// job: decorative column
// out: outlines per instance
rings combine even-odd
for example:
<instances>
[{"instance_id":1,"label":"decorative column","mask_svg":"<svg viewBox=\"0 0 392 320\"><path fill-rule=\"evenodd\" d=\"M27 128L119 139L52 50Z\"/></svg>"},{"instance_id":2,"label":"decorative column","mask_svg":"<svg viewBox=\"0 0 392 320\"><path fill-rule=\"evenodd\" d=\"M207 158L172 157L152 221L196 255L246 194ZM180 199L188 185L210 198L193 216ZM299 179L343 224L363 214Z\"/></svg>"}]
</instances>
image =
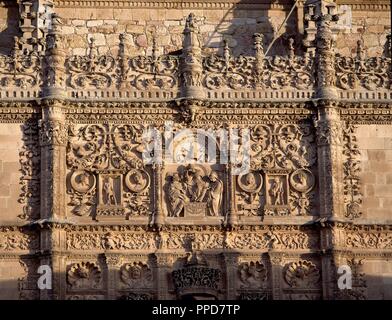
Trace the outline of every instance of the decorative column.
<instances>
[{"instance_id":1,"label":"decorative column","mask_svg":"<svg viewBox=\"0 0 392 320\"><path fill-rule=\"evenodd\" d=\"M51 265L53 278L53 289L52 296L40 296L44 299L56 298L65 299L65 263L64 248L60 245L66 243L66 234L62 224L66 216L66 148L68 136L68 127L65 119L63 99L65 95L65 61L66 53L64 47L64 41L59 27L61 22L57 16L53 14L53 27L47 36L47 44L44 65L44 83L42 105L42 118L39 122L41 155L41 217L45 222L41 231L41 249L44 254L41 260L41 264Z\"/></svg>"},{"instance_id":2,"label":"decorative column","mask_svg":"<svg viewBox=\"0 0 392 320\"><path fill-rule=\"evenodd\" d=\"M226 165L227 186L228 190L226 194L227 212L226 222L229 229L233 229L238 224L238 220L237 209L235 203L235 191L236 181L235 177L236 177L233 173L232 166L235 165L230 163Z\"/></svg>"},{"instance_id":3,"label":"decorative column","mask_svg":"<svg viewBox=\"0 0 392 320\"><path fill-rule=\"evenodd\" d=\"M197 19L192 12L187 18L185 28L183 33L184 35L183 45L180 70L181 74L180 78L181 80L181 96L192 99L201 99L205 97L201 81L203 68L202 67L202 60L200 35L200 31Z\"/></svg>"},{"instance_id":4,"label":"decorative column","mask_svg":"<svg viewBox=\"0 0 392 320\"><path fill-rule=\"evenodd\" d=\"M162 192L163 188L162 183L162 169L163 165L158 163L153 166L154 180L154 200L155 208L154 219L153 223L158 229L159 230L164 223L164 219L162 207Z\"/></svg>"},{"instance_id":5,"label":"decorative column","mask_svg":"<svg viewBox=\"0 0 392 320\"><path fill-rule=\"evenodd\" d=\"M19 6L19 14L20 16L19 25L22 35L20 42L21 46L21 49L26 49L30 51L35 51L41 53L43 53L45 49L45 35L50 25L50 15L53 10L53 2L46 0L18 0Z\"/></svg>"},{"instance_id":6,"label":"decorative column","mask_svg":"<svg viewBox=\"0 0 392 320\"><path fill-rule=\"evenodd\" d=\"M317 75L317 88L315 104L318 112L316 126L318 160L320 212L320 243L321 255L323 299L334 299L334 288L336 281L336 266L334 261L338 258L334 256L333 245L331 241L334 231L334 224L325 223L325 221L342 219L344 210L343 177L343 129L337 104L338 95L335 85L336 80L335 69L334 39L330 24L338 20L338 16L332 13L337 5L321 0L317 4L316 13L308 18L316 23L317 30L315 39Z\"/></svg>"}]
</instances>

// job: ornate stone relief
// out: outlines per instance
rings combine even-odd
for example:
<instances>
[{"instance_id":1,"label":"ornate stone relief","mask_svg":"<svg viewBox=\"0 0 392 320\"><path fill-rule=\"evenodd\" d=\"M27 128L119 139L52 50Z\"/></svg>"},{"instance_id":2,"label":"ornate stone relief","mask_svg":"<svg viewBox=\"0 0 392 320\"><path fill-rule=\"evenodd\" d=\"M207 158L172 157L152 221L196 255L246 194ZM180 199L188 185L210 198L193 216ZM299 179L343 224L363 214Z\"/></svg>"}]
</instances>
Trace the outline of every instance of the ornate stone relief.
<instances>
[{"instance_id":1,"label":"ornate stone relief","mask_svg":"<svg viewBox=\"0 0 392 320\"><path fill-rule=\"evenodd\" d=\"M350 266L352 273L352 288L348 289L338 290L336 293L336 298L339 300L367 300L367 284L365 279L365 275L362 271L363 263L363 259L349 258L346 263Z\"/></svg>"},{"instance_id":2,"label":"ornate stone relief","mask_svg":"<svg viewBox=\"0 0 392 320\"><path fill-rule=\"evenodd\" d=\"M316 183L316 178L313 172L317 157L314 145L314 134L310 125L305 123L303 124L284 124L280 125L260 124L251 127L251 167L253 171L243 176L237 177L237 209L239 213L248 216L262 216L312 215L312 202L315 196L313 190Z\"/></svg>"},{"instance_id":3,"label":"ornate stone relief","mask_svg":"<svg viewBox=\"0 0 392 320\"><path fill-rule=\"evenodd\" d=\"M68 204L72 206L72 213L79 216L90 216L96 219L103 216L118 216L128 218L138 216L150 216L150 169L143 166L141 157L144 147L141 138L143 126L138 125L88 125L70 127L67 151L67 160L69 171L69 185L68 192L71 200Z\"/></svg>"},{"instance_id":4,"label":"ornate stone relief","mask_svg":"<svg viewBox=\"0 0 392 320\"><path fill-rule=\"evenodd\" d=\"M41 66L41 59L39 55L36 51L30 51L27 49L21 50L20 38L14 37L15 42L12 54L8 56L4 55L0 55L0 86L3 88L15 87L23 90L36 88L37 90L42 81L40 76Z\"/></svg>"},{"instance_id":5,"label":"ornate stone relief","mask_svg":"<svg viewBox=\"0 0 392 320\"><path fill-rule=\"evenodd\" d=\"M207 262L201 252L196 251L189 255L183 267L172 272L173 283L177 293L180 296L190 293L194 294L195 293L210 294L216 297L221 286L220 282L221 282L223 275L221 270L209 267Z\"/></svg>"},{"instance_id":6,"label":"ornate stone relief","mask_svg":"<svg viewBox=\"0 0 392 320\"><path fill-rule=\"evenodd\" d=\"M357 53L355 57L345 57L337 55L335 62L336 70L336 86L344 90L357 90L359 89L372 91L386 89L386 90L391 89L391 78L390 74L391 66L391 58L379 57L366 58L363 43L360 39L357 44Z\"/></svg>"},{"instance_id":7,"label":"ornate stone relief","mask_svg":"<svg viewBox=\"0 0 392 320\"><path fill-rule=\"evenodd\" d=\"M312 90L314 82L314 60L310 55L300 56L294 55L292 39L289 41L290 53L288 56L272 56L264 57L262 42L262 35L255 34L255 47L256 57L241 56L237 57L232 57L226 41L223 51L223 56L215 55L206 56L203 60L203 65L204 69L203 78L203 83L206 88L210 90L225 89L243 90L245 88L259 88L275 90L287 89Z\"/></svg>"},{"instance_id":8,"label":"ornate stone relief","mask_svg":"<svg viewBox=\"0 0 392 320\"><path fill-rule=\"evenodd\" d=\"M129 263L123 265L120 269L120 278L122 283L125 288L142 289L149 288L153 286L153 282L152 271L148 265L141 262L135 262Z\"/></svg>"},{"instance_id":9,"label":"ornate stone relief","mask_svg":"<svg viewBox=\"0 0 392 320\"><path fill-rule=\"evenodd\" d=\"M212 217L222 216L224 184L218 172L212 170L208 167L200 165L191 165L183 166L177 168L176 172L167 173L167 181L164 187L166 199L168 216L173 217L197 218L209 216Z\"/></svg>"},{"instance_id":10,"label":"ornate stone relief","mask_svg":"<svg viewBox=\"0 0 392 320\"><path fill-rule=\"evenodd\" d=\"M18 201L19 203L23 204L23 213L19 215L19 219L33 219L38 217L40 206L40 150L38 138L38 127L36 119L31 118L24 123L22 127L23 133L23 141L24 143L19 153L19 161L21 168L21 172L22 174L20 178L21 192Z\"/></svg>"},{"instance_id":11,"label":"ornate stone relief","mask_svg":"<svg viewBox=\"0 0 392 320\"><path fill-rule=\"evenodd\" d=\"M343 154L345 158L343 163L344 175L345 217L352 219L360 218L361 214L362 194L360 186L360 180L359 176L360 170L360 151L357 143L357 139L355 134L356 126L346 121L343 131Z\"/></svg>"},{"instance_id":12,"label":"ornate stone relief","mask_svg":"<svg viewBox=\"0 0 392 320\"><path fill-rule=\"evenodd\" d=\"M102 277L100 267L94 263L86 262L82 262L78 263L74 263L68 266L67 271L67 282L70 290L87 289L96 289L100 288L102 281Z\"/></svg>"},{"instance_id":13,"label":"ornate stone relief","mask_svg":"<svg viewBox=\"0 0 392 320\"><path fill-rule=\"evenodd\" d=\"M318 269L311 261L302 260L297 262L293 262L286 266L284 273L284 278L289 287L294 288L312 288L316 287L319 283L320 279L320 273Z\"/></svg>"},{"instance_id":14,"label":"ornate stone relief","mask_svg":"<svg viewBox=\"0 0 392 320\"><path fill-rule=\"evenodd\" d=\"M16 227L2 227L0 230L0 251L18 251L22 250L25 251L32 250L30 251L38 250L39 246L39 237L36 233L32 232L26 232L26 230L23 230Z\"/></svg>"},{"instance_id":15,"label":"ornate stone relief","mask_svg":"<svg viewBox=\"0 0 392 320\"><path fill-rule=\"evenodd\" d=\"M264 264L258 261L253 261L249 262L244 262L239 265L238 270L238 281L240 289L261 289L266 287L267 273L267 269Z\"/></svg>"}]
</instances>

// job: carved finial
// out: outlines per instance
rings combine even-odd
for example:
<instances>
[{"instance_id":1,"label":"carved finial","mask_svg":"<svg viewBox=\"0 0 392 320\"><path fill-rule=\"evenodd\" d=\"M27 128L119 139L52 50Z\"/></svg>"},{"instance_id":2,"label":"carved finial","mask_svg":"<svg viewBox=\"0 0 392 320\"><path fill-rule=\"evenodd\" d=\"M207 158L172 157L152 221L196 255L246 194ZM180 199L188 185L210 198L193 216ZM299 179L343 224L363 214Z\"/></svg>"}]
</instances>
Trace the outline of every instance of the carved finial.
<instances>
[{"instance_id":1,"label":"carved finial","mask_svg":"<svg viewBox=\"0 0 392 320\"><path fill-rule=\"evenodd\" d=\"M126 35L125 33L122 33L119 35L120 47L124 48L125 47Z\"/></svg>"},{"instance_id":2,"label":"carved finial","mask_svg":"<svg viewBox=\"0 0 392 320\"><path fill-rule=\"evenodd\" d=\"M20 49L20 38L16 36L14 38L14 43L13 54L15 55L19 53Z\"/></svg>"},{"instance_id":3,"label":"carved finial","mask_svg":"<svg viewBox=\"0 0 392 320\"><path fill-rule=\"evenodd\" d=\"M52 17L52 27L51 29L52 33L58 33L62 31L60 29L63 24L63 22L61 18L57 13L53 13L51 19Z\"/></svg>"},{"instance_id":4,"label":"carved finial","mask_svg":"<svg viewBox=\"0 0 392 320\"><path fill-rule=\"evenodd\" d=\"M223 51L223 55L226 67L226 71L229 66L230 58L230 51L227 39L225 39L223 40L224 46Z\"/></svg>"},{"instance_id":5,"label":"carved finial","mask_svg":"<svg viewBox=\"0 0 392 320\"><path fill-rule=\"evenodd\" d=\"M202 56L201 49L200 32L197 19L192 12L187 18L185 27L181 60L181 74L182 96L186 97L199 98L205 97L201 83L202 71L203 71L202 64Z\"/></svg>"},{"instance_id":6,"label":"carved finial","mask_svg":"<svg viewBox=\"0 0 392 320\"><path fill-rule=\"evenodd\" d=\"M295 54L295 49L294 47L295 41L293 37L291 37L288 39L289 51L289 58L292 59L294 58Z\"/></svg>"},{"instance_id":7,"label":"carved finial","mask_svg":"<svg viewBox=\"0 0 392 320\"><path fill-rule=\"evenodd\" d=\"M198 32L199 30L196 17L194 13L190 13L187 18L186 21L185 30L188 29L191 31L194 31Z\"/></svg>"},{"instance_id":8,"label":"carved finial","mask_svg":"<svg viewBox=\"0 0 392 320\"><path fill-rule=\"evenodd\" d=\"M362 40L358 40L357 43L357 59L360 60L364 60L365 56L363 44L363 41Z\"/></svg>"},{"instance_id":9,"label":"carved finial","mask_svg":"<svg viewBox=\"0 0 392 320\"><path fill-rule=\"evenodd\" d=\"M89 57L92 58L96 56L97 56L97 50L95 46L95 38L93 37L90 38L89 49Z\"/></svg>"},{"instance_id":10,"label":"carved finial","mask_svg":"<svg viewBox=\"0 0 392 320\"><path fill-rule=\"evenodd\" d=\"M263 35L259 33L255 33L253 36L254 40L254 49L256 53L256 55L260 55L260 54L264 55L264 51L263 42L264 37Z\"/></svg>"},{"instance_id":11,"label":"carved finial","mask_svg":"<svg viewBox=\"0 0 392 320\"><path fill-rule=\"evenodd\" d=\"M157 53L158 49L157 48L157 43L156 38L154 35L152 42L152 57L155 62L157 59Z\"/></svg>"}]
</instances>

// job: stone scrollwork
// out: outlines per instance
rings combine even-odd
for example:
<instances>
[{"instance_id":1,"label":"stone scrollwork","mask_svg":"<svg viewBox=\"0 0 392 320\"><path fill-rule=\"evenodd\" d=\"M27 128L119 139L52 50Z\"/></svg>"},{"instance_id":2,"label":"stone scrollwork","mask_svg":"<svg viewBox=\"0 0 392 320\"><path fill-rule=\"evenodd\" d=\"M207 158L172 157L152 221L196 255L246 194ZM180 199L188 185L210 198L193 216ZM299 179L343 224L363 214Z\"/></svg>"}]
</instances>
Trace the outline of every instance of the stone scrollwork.
<instances>
[{"instance_id":1,"label":"stone scrollwork","mask_svg":"<svg viewBox=\"0 0 392 320\"><path fill-rule=\"evenodd\" d=\"M262 190L257 206L265 209L257 210L255 203L253 210L248 210L247 215L259 215L284 216L292 214L301 215L312 215L312 203L314 196L315 175L311 169L315 166L317 157L314 145L315 139L311 126L308 124L286 124L280 125L261 124L254 126L251 130L251 169L264 172L264 190Z\"/></svg>"},{"instance_id":2,"label":"stone scrollwork","mask_svg":"<svg viewBox=\"0 0 392 320\"><path fill-rule=\"evenodd\" d=\"M359 218L362 214L361 210L362 198L362 194L360 184L360 179L359 174L361 170L360 165L360 152L355 133L356 127L351 123L346 123L343 129L343 149L344 161L343 165L344 175L344 193L345 211L345 215L347 218L354 219Z\"/></svg>"},{"instance_id":3,"label":"stone scrollwork","mask_svg":"<svg viewBox=\"0 0 392 320\"><path fill-rule=\"evenodd\" d=\"M38 134L38 128L37 121L30 119L22 126L23 134L23 145L19 153L19 159L21 174L20 180L21 192L17 201L23 205L23 212L18 217L21 219L26 219L35 218L39 215L40 197L40 152Z\"/></svg>"},{"instance_id":4,"label":"stone scrollwork","mask_svg":"<svg viewBox=\"0 0 392 320\"><path fill-rule=\"evenodd\" d=\"M117 125L95 124L97 125L74 126L70 128L67 150L67 162L70 173L68 193L71 200L69 204L73 207L71 211L75 214L81 216L90 216L96 219L103 216L123 216L127 218L135 216L148 216L150 212L150 174L143 164L142 157L144 145L141 139L142 131L142 125Z\"/></svg>"},{"instance_id":5,"label":"stone scrollwork","mask_svg":"<svg viewBox=\"0 0 392 320\"><path fill-rule=\"evenodd\" d=\"M22 51L20 48L20 39L17 37L14 38L15 43L12 55L0 55L0 87L16 87L22 89L31 89L37 87L41 84L42 80L40 77L41 65L41 59L38 52L25 49Z\"/></svg>"},{"instance_id":6,"label":"stone scrollwork","mask_svg":"<svg viewBox=\"0 0 392 320\"><path fill-rule=\"evenodd\" d=\"M262 54L260 54L263 50L260 44L259 36L255 34L255 39L256 57L243 56L235 57L231 56L229 48L226 41L222 56L212 55L205 57L203 61L204 73L203 83L207 89L213 90L220 89L228 89L241 90L244 88L255 88L259 87L273 90L290 89L307 90L311 89L314 82L313 58L307 55L303 56L294 56L296 55L266 57Z\"/></svg>"},{"instance_id":7,"label":"stone scrollwork","mask_svg":"<svg viewBox=\"0 0 392 320\"><path fill-rule=\"evenodd\" d=\"M73 88L78 89L76 88L86 89L90 87L96 88L98 89L109 88L115 85L115 78L116 62L115 58L109 55L105 55L99 56L95 44L94 38L90 38L90 44L88 56L72 56L67 59L67 64L69 75L69 85Z\"/></svg>"},{"instance_id":8,"label":"stone scrollwork","mask_svg":"<svg viewBox=\"0 0 392 320\"><path fill-rule=\"evenodd\" d=\"M372 91L376 90L385 89L387 90L391 88L391 81L389 73L391 66L391 59L384 57L377 57L365 58L363 43L360 39L357 43L357 53L355 57L346 57L337 55L335 60L336 72L336 86L344 90L354 90L359 89Z\"/></svg>"}]
</instances>

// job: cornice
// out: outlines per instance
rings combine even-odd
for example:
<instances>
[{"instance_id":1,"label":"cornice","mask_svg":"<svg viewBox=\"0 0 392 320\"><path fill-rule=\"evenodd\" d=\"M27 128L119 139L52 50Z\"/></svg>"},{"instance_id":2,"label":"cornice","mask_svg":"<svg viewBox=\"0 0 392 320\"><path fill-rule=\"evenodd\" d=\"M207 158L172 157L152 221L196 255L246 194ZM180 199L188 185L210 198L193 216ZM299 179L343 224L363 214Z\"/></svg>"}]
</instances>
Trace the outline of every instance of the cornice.
<instances>
[{"instance_id":1,"label":"cornice","mask_svg":"<svg viewBox=\"0 0 392 320\"><path fill-rule=\"evenodd\" d=\"M262 9L266 10L271 9L287 9L292 6L292 1L288 0L271 1L269 0L247 0L243 1L237 0L214 0L210 1L194 0L185 0L181 1L169 0L170 1L158 0L130 1L125 0L54 0L55 7L66 8L72 7L85 8L144 8L167 9L205 9L214 10L235 8L236 9ZM390 2L386 0L337 0L337 5L350 5L352 10L361 11L365 11L370 10L375 11L382 11L390 9ZM10 1L3 1L3 2L7 3Z\"/></svg>"},{"instance_id":2,"label":"cornice","mask_svg":"<svg viewBox=\"0 0 392 320\"><path fill-rule=\"evenodd\" d=\"M254 0L256 1L248 0L243 1L235 0L215 0L211 1L193 0L185 0L181 1L169 0L170 1L158 0L130 1L126 0L54 0L55 7L64 7L101 8L99 7L110 8L144 8L167 9L207 9L211 10L218 9L229 9L233 8L240 9L284 9L292 6L292 2L289 0L281 0L272 2L267 0Z\"/></svg>"}]
</instances>

